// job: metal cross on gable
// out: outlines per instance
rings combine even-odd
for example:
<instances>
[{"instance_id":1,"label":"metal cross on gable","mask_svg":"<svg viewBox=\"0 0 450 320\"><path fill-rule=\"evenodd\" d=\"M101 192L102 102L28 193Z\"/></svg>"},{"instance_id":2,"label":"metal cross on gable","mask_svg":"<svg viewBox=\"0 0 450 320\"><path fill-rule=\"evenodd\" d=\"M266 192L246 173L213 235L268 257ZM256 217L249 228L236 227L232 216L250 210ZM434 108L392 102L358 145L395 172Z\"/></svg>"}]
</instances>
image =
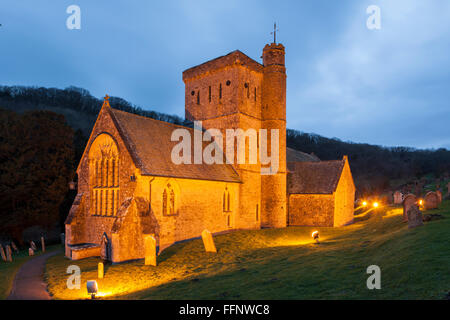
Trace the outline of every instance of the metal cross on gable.
<instances>
[{"instance_id":1,"label":"metal cross on gable","mask_svg":"<svg viewBox=\"0 0 450 320\"><path fill-rule=\"evenodd\" d=\"M274 30L275 31L271 32L271 35L275 36L274 37L274 42L276 45L276 32L279 31L276 27L276 23L274 23Z\"/></svg>"}]
</instances>

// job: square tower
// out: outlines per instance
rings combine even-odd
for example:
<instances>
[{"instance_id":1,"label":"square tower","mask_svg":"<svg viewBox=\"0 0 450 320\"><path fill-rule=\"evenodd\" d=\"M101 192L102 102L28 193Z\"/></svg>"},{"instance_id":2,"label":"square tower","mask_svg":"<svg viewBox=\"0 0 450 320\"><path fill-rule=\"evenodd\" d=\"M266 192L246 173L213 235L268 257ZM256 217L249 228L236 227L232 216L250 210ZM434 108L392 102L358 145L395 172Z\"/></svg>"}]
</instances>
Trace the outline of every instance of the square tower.
<instances>
[{"instance_id":1,"label":"square tower","mask_svg":"<svg viewBox=\"0 0 450 320\"><path fill-rule=\"evenodd\" d=\"M234 217L234 228L254 228L278 226L285 226L286 216L274 218L273 215L280 215L279 209L272 213L263 208L271 210L281 207L286 208L286 194L285 185L286 181L285 158L285 92L284 47L280 50L280 44L272 51L272 45L263 50L264 61L278 61L277 56L280 51L283 55L283 70L268 62L269 69L265 71L265 66L255 61L238 50L183 71L183 79L185 86L185 114L187 119L193 121L202 121L202 126L206 129L214 128L221 130L225 142L227 129L255 130L258 134L260 129L271 129L275 128L281 131L279 135L282 142L278 144L284 149L279 151L282 175L276 175L278 179L268 179L261 175L261 166L259 158L259 136L257 140L257 162L253 164L249 163L249 151L250 139L245 137L246 160L244 164L237 164L236 149L233 164L241 179L242 183L239 189L239 207ZM275 199L267 183L276 183L276 205L270 205L273 201L267 202L264 197ZM270 81L277 81L277 88L271 88ZM282 174L284 178L284 192L281 197L278 191L283 189ZM278 72L283 71L282 77L272 72ZM284 225L280 225L279 221L284 221ZM280 206L281 201L285 202Z\"/></svg>"}]
</instances>

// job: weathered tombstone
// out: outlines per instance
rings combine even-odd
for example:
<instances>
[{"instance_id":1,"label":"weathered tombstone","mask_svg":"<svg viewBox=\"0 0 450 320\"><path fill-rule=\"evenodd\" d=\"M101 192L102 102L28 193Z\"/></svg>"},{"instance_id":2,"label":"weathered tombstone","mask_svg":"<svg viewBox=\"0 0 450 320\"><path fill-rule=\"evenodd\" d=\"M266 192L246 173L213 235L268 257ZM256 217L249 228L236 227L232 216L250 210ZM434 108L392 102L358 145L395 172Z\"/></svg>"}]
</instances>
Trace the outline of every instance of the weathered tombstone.
<instances>
[{"instance_id":1,"label":"weathered tombstone","mask_svg":"<svg viewBox=\"0 0 450 320\"><path fill-rule=\"evenodd\" d=\"M423 224L423 219L422 214L418 207L415 205L414 205L410 207L407 213L408 217L408 228L413 228L424 225Z\"/></svg>"},{"instance_id":2,"label":"weathered tombstone","mask_svg":"<svg viewBox=\"0 0 450 320\"><path fill-rule=\"evenodd\" d=\"M37 248L34 242L35 241L30 241L30 245L33 250L33 251L37 251Z\"/></svg>"},{"instance_id":3,"label":"weathered tombstone","mask_svg":"<svg viewBox=\"0 0 450 320\"><path fill-rule=\"evenodd\" d=\"M98 262L98 277L99 279L103 279L104 275L104 265L101 261L99 264Z\"/></svg>"},{"instance_id":4,"label":"weathered tombstone","mask_svg":"<svg viewBox=\"0 0 450 320\"><path fill-rule=\"evenodd\" d=\"M45 252L45 242L44 237L41 237L41 240L42 252Z\"/></svg>"},{"instance_id":5,"label":"weathered tombstone","mask_svg":"<svg viewBox=\"0 0 450 320\"><path fill-rule=\"evenodd\" d=\"M101 243L101 256L102 260L106 261L110 261L111 259L111 247L109 239L106 233L105 232L102 236Z\"/></svg>"},{"instance_id":6,"label":"weathered tombstone","mask_svg":"<svg viewBox=\"0 0 450 320\"><path fill-rule=\"evenodd\" d=\"M2 245L0 243L0 253L3 260L3 261L7 261L4 249Z\"/></svg>"},{"instance_id":7,"label":"weathered tombstone","mask_svg":"<svg viewBox=\"0 0 450 320\"><path fill-rule=\"evenodd\" d=\"M407 194L409 195L406 195L403 201L403 217L404 221L407 221L408 219L407 213L411 206L416 205L416 200L417 202L415 195L411 194Z\"/></svg>"},{"instance_id":8,"label":"weathered tombstone","mask_svg":"<svg viewBox=\"0 0 450 320\"><path fill-rule=\"evenodd\" d=\"M202 238L206 252L212 252L216 253L217 252L211 232L205 229L202 233Z\"/></svg>"},{"instance_id":9,"label":"weathered tombstone","mask_svg":"<svg viewBox=\"0 0 450 320\"><path fill-rule=\"evenodd\" d=\"M12 241L11 240L11 245L14 251L17 253L19 252L18 248L14 242Z\"/></svg>"},{"instance_id":10,"label":"weathered tombstone","mask_svg":"<svg viewBox=\"0 0 450 320\"><path fill-rule=\"evenodd\" d=\"M403 200L403 195L400 191L396 191L394 194L394 204L402 204Z\"/></svg>"},{"instance_id":11,"label":"weathered tombstone","mask_svg":"<svg viewBox=\"0 0 450 320\"><path fill-rule=\"evenodd\" d=\"M450 181L447 185L447 195L450 195Z\"/></svg>"},{"instance_id":12,"label":"weathered tombstone","mask_svg":"<svg viewBox=\"0 0 450 320\"><path fill-rule=\"evenodd\" d=\"M429 192L425 195L424 202L426 210L438 208L438 195L435 193L437 192Z\"/></svg>"},{"instance_id":13,"label":"weathered tombstone","mask_svg":"<svg viewBox=\"0 0 450 320\"><path fill-rule=\"evenodd\" d=\"M6 249L7 261L10 262L12 262L12 253L11 248L8 244L6 247Z\"/></svg>"},{"instance_id":14,"label":"weathered tombstone","mask_svg":"<svg viewBox=\"0 0 450 320\"><path fill-rule=\"evenodd\" d=\"M30 247L28 253L29 251L29 256L33 256L34 254L34 250L31 248Z\"/></svg>"},{"instance_id":15,"label":"weathered tombstone","mask_svg":"<svg viewBox=\"0 0 450 320\"><path fill-rule=\"evenodd\" d=\"M439 205L442 201L442 196L443 198L442 193L439 189L438 191L437 189L436 194L438 198L438 203Z\"/></svg>"},{"instance_id":16,"label":"weathered tombstone","mask_svg":"<svg viewBox=\"0 0 450 320\"><path fill-rule=\"evenodd\" d=\"M151 235L145 235L144 238L145 261L145 265L150 265L155 266L157 265L156 252L156 239Z\"/></svg>"},{"instance_id":17,"label":"weathered tombstone","mask_svg":"<svg viewBox=\"0 0 450 320\"><path fill-rule=\"evenodd\" d=\"M60 240L62 245L64 246L65 244L65 233L61 233L60 236Z\"/></svg>"}]
</instances>

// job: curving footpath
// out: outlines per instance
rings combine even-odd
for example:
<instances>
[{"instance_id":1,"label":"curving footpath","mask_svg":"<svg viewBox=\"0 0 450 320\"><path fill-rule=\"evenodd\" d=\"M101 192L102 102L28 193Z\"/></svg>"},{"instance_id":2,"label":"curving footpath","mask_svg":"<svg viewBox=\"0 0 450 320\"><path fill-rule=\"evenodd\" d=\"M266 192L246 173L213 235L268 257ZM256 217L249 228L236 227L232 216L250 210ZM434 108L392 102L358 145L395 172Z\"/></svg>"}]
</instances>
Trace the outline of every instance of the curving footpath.
<instances>
[{"instance_id":1,"label":"curving footpath","mask_svg":"<svg viewBox=\"0 0 450 320\"><path fill-rule=\"evenodd\" d=\"M50 300L51 298L47 290L47 285L43 280L43 276L46 260L50 257L59 253L60 253L60 249L55 251L49 252L32 259L23 264L18 271L14 279L13 286L10 294L7 299L10 300Z\"/></svg>"}]
</instances>

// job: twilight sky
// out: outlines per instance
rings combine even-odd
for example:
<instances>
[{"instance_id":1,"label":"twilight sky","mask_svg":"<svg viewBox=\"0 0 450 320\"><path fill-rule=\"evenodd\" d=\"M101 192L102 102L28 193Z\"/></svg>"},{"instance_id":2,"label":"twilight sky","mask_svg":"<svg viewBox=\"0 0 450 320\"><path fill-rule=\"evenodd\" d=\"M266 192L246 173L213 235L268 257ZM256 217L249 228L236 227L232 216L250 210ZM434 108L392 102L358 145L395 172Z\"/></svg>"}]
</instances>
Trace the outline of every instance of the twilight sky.
<instances>
[{"instance_id":1,"label":"twilight sky","mask_svg":"<svg viewBox=\"0 0 450 320\"><path fill-rule=\"evenodd\" d=\"M121 97L143 108L184 116L184 87L181 76L182 70L238 49L260 63L263 46L272 40L270 33L276 20L279 30L277 40L286 46L287 88L287 127L345 140L390 146L399 145L426 148L450 147L450 0L326 0L280 1L244 0L166 1L46 0L1 0L0 6L0 85L28 85L64 88L71 85L85 88L97 97L108 95ZM67 30L67 7L73 3L81 7L81 30ZM368 5L378 5L381 9L381 30L369 30L366 26Z\"/></svg>"}]
</instances>

